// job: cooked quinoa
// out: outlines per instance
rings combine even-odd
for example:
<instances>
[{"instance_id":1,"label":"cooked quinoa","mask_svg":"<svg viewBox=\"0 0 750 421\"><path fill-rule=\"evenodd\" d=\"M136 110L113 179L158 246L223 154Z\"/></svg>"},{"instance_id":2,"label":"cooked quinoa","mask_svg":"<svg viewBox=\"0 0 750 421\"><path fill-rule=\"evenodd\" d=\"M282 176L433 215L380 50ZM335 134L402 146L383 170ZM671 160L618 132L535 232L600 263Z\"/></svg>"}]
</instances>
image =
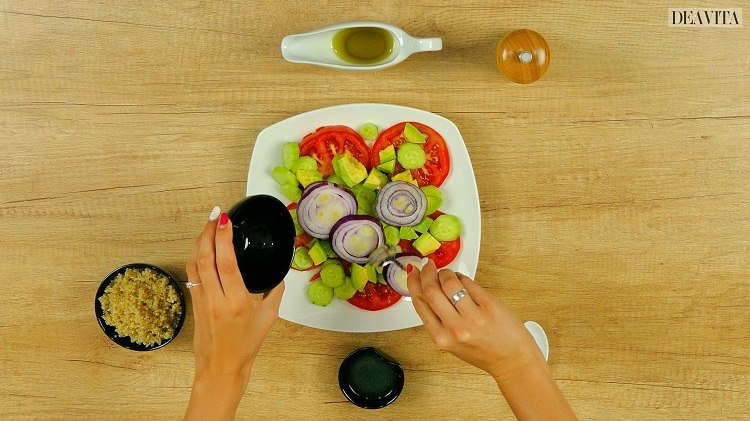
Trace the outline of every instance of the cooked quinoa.
<instances>
[{"instance_id":1,"label":"cooked quinoa","mask_svg":"<svg viewBox=\"0 0 750 421\"><path fill-rule=\"evenodd\" d=\"M127 336L135 343L147 346L157 345L173 336L182 312L182 308L179 295L174 286L170 284L168 278L148 268L142 269L127 268L124 273L118 274L106 289L99 299L102 309L105 323L115 328L118 336Z\"/></svg>"}]
</instances>

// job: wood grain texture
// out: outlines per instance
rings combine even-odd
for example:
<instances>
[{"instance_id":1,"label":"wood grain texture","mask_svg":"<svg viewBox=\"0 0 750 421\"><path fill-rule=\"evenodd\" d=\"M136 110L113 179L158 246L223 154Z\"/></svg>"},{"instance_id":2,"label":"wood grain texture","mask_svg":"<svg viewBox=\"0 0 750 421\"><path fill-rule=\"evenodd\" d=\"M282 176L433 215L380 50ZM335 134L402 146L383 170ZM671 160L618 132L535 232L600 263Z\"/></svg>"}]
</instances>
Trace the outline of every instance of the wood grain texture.
<instances>
[{"instance_id":1,"label":"wood grain texture","mask_svg":"<svg viewBox=\"0 0 750 421\"><path fill-rule=\"evenodd\" d=\"M189 248L213 205L229 206L244 195L247 166L256 135L266 126L300 112L336 104L368 101L401 104L434 112L453 120L462 132L477 175L483 223L478 281L508 303L522 318L537 320L549 331L553 372L580 419L750 419L750 187L750 33L748 28L668 28L666 9L684 4L664 1L490 1L374 2L239 1L127 2L0 1L0 330L0 419L179 419L186 406L193 370L191 317L174 343L160 351L142 354L118 348L102 335L93 316L93 297L99 281L113 268L127 262L147 261L181 274ZM449 355L437 352L422 328L363 335L323 332L280 321L272 330L257 362L237 419L508 419L513 417L488 376ZM390 70L350 73L283 62L279 49L281 37L344 20L373 19L395 24L418 36L441 36L445 46L441 52L418 54ZM397 403L379 411L362 411L347 403L337 389L336 370L343 357L361 344L378 346L405 365L407 384ZM519 28L532 28L544 36L551 48L551 66L540 81L523 87L504 80L495 67L494 50L502 35ZM721 7L743 7L743 2L727 1Z\"/></svg>"}]
</instances>

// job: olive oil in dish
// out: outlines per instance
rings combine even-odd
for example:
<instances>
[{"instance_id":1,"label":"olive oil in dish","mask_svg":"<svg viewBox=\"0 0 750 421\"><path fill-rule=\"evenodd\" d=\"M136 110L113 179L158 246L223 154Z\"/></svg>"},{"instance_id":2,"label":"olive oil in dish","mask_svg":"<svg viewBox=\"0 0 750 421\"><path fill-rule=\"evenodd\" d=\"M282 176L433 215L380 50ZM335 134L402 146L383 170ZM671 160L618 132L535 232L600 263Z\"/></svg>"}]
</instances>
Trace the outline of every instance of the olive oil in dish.
<instances>
[{"instance_id":1,"label":"olive oil in dish","mask_svg":"<svg viewBox=\"0 0 750 421\"><path fill-rule=\"evenodd\" d=\"M375 27L355 27L340 30L334 36L332 42L332 47L336 55L341 59L350 63L363 65L376 64L389 58L393 51L394 47L394 39L392 34L388 31L384 29Z\"/></svg>"}]
</instances>

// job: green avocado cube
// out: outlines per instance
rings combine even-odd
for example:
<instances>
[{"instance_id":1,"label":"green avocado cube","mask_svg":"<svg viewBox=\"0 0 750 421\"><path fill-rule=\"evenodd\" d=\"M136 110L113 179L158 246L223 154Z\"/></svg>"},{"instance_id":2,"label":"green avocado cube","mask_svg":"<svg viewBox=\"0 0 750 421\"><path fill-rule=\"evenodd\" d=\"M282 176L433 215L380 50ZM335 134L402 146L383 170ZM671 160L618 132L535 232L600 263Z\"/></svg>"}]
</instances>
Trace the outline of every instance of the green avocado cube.
<instances>
[{"instance_id":1,"label":"green avocado cube","mask_svg":"<svg viewBox=\"0 0 750 421\"><path fill-rule=\"evenodd\" d=\"M377 169L373 168L368 176L364 181L363 186L371 190L377 190L381 188L389 182L388 177L379 171Z\"/></svg>"},{"instance_id":2,"label":"green avocado cube","mask_svg":"<svg viewBox=\"0 0 750 421\"><path fill-rule=\"evenodd\" d=\"M420 252L421 256L426 256L436 251L442 244L437 240L429 233L424 233L412 243L413 247Z\"/></svg>"},{"instance_id":3,"label":"green avocado cube","mask_svg":"<svg viewBox=\"0 0 750 421\"><path fill-rule=\"evenodd\" d=\"M314 265L318 265L324 262L329 258L325 250L324 246L321 245L319 241L315 241L309 249L309 255L312 260Z\"/></svg>"},{"instance_id":4,"label":"green avocado cube","mask_svg":"<svg viewBox=\"0 0 750 421\"><path fill-rule=\"evenodd\" d=\"M395 171L395 167L397 162L394 158L394 160L388 161L377 166L377 169L385 173L391 174Z\"/></svg>"},{"instance_id":5,"label":"green avocado cube","mask_svg":"<svg viewBox=\"0 0 750 421\"><path fill-rule=\"evenodd\" d=\"M391 161L395 160L396 159L396 155L395 148L393 145L389 145L389 146L385 148L378 152L381 164Z\"/></svg>"},{"instance_id":6,"label":"green avocado cube","mask_svg":"<svg viewBox=\"0 0 750 421\"><path fill-rule=\"evenodd\" d=\"M406 240L410 240L417 239L418 237L417 233L415 231L412 227L404 226L399 228L399 237L402 239Z\"/></svg>"},{"instance_id":7,"label":"green avocado cube","mask_svg":"<svg viewBox=\"0 0 750 421\"><path fill-rule=\"evenodd\" d=\"M406 170L402 172L395 175L391 176L392 181L404 181L412 184L417 185L417 183L412 176L410 170Z\"/></svg>"},{"instance_id":8,"label":"green avocado cube","mask_svg":"<svg viewBox=\"0 0 750 421\"><path fill-rule=\"evenodd\" d=\"M296 170L296 178L305 189L309 185L315 182L323 180L321 175L317 169L313 170L301 169Z\"/></svg>"},{"instance_id":9,"label":"green avocado cube","mask_svg":"<svg viewBox=\"0 0 750 421\"><path fill-rule=\"evenodd\" d=\"M367 178L368 174L366 169L363 164L359 162L356 158L349 154L344 154L334 166L337 175L339 175L347 186L351 187L361 182Z\"/></svg>"},{"instance_id":10,"label":"green avocado cube","mask_svg":"<svg viewBox=\"0 0 750 421\"><path fill-rule=\"evenodd\" d=\"M420 222L420 223L413 227L412 227L414 231L421 233L427 233L433 221L432 219L428 217L424 217Z\"/></svg>"},{"instance_id":11,"label":"green avocado cube","mask_svg":"<svg viewBox=\"0 0 750 421\"><path fill-rule=\"evenodd\" d=\"M415 126L409 123L406 123L404 128L403 135L407 142L421 144L426 142L425 137Z\"/></svg>"},{"instance_id":12,"label":"green avocado cube","mask_svg":"<svg viewBox=\"0 0 750 421\"><path fill-rule=\"evenodd\" d=\"M368 281L368 275L367 271L365 267L353 262L350 268L351 278L351 282L354 288L360 291L363 291Z\"/></svg>"}]
</instances>

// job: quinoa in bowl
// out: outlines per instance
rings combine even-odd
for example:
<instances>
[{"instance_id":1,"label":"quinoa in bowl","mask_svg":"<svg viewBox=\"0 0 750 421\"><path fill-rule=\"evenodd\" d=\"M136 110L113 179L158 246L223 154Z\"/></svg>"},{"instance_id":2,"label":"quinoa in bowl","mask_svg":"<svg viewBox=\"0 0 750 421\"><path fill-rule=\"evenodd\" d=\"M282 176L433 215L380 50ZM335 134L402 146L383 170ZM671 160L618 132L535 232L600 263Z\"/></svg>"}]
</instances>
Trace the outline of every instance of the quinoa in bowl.
<instances>
[{"instance_id":1,"label":"quinoa in bowl","mask_svg":"<svg viewBox=\"0 0 750 421\"><path fill-rule=\"evenodd\" d=\"M117 269L108 275L100 286L96 296L95 307L98 322L107 336L119 345L130 349L142 351L157 349L167 344L177 335L183 324L185 315L185 301L181 290L174 278L165 271L155 266L146 264L129 264Z\"/></svg>"}]
</instances>

